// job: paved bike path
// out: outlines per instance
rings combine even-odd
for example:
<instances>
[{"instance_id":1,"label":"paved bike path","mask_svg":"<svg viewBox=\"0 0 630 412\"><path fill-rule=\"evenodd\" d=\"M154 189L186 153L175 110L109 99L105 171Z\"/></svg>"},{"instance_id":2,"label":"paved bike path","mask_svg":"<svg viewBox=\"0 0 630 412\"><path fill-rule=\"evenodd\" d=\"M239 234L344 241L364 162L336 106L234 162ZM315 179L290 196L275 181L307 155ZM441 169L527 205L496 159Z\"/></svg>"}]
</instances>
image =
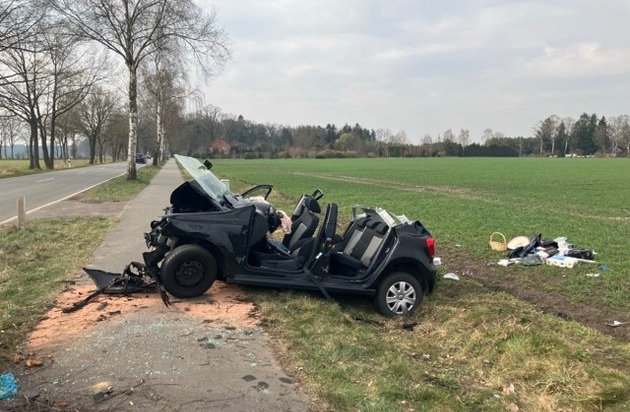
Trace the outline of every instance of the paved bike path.
<instances>
[{"instance_id":1,"label":"paved bike path","mask_svg":"<svg viewBox=\"0 0 630 412\"><path fill-rule=\"evenodd\" d=\"M61 404L72 410L111 411L210 411L302 411L311 409L311 404L292 378L283 371L272 352L270 339L262 328L236 325L190 315L176 301L170 309L160 304L113 316L102 322L98 322L70 340L60 336L48 348L38 349L37 358L46 360L42 367L17 371L21 394L33 397L35 401ZM162 215L162 209L169 204L170 192L183 181L175 160L169 160L146 188L123 208L117 224L93 254L89 265L118 273L127 262L141 259L141 253L147 250L142 234L149 229L150 221ZM87 277L82 275L80 282L88 282ZM207 299L205 304L212 305L213 299ZM159 302L159 295L150 296Z\"/></svg>"}]
</instances>

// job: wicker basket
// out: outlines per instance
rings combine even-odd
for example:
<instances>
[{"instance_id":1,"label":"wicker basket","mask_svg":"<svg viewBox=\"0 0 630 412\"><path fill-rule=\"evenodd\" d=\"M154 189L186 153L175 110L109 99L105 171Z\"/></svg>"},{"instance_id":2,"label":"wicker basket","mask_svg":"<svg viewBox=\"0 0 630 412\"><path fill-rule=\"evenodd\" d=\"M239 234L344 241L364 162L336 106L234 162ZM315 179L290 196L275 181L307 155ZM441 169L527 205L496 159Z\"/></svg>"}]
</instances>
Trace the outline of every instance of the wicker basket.
<instances>
[{"instance_id":1,"label":"wicker basket","mask_svg":"<svg viewBox=\"0 0 630 412\"><path fill-rule=\"evenodd\" d=\"M493 232L490 236L489 243L490 247L494 250L499 251L503 251L507 250L507 244L505 236L502 233L498 232ZM502 241L500 241L494 240L498 238L502 239Z\"/></svg>"}]
</instances>

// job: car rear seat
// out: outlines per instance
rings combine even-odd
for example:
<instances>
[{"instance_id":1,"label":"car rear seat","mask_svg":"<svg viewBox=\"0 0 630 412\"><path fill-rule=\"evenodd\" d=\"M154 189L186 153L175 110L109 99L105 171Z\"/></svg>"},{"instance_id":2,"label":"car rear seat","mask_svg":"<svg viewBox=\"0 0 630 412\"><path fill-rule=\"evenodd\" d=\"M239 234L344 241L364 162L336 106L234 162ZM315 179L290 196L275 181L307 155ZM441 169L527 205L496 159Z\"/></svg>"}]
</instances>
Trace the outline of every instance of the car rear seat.
<instances>
[{"instance_id":1,"label":"car rear seat","mask_svg":"<svg viewBox=\"0 0 630 412\"><path fill-rule=\"evenodd\" d=\"M331 261L333 265L340 265L357 270L369 267L372 259L378 251L387 233L389 228L387 224L378 220L365 219L365 221L360 223L358 221L352 233L346 234L348 239L346 244L341 243L337 251L331 255Z\"/></svg>"},{"instance_id":2,"label":"car rear seat","mask_svg":"<svg viewBox=\"0 0 630 412\"><path fill-rule=\"evenodd\" d=\"M370 221L367 217L363 217L358 219L357 219L354 225L349 233L345 235L342 241L334 247L334 251L350 255L352 251L359 241L364 231L366 226Z\"/></svg>"}]
</instances>

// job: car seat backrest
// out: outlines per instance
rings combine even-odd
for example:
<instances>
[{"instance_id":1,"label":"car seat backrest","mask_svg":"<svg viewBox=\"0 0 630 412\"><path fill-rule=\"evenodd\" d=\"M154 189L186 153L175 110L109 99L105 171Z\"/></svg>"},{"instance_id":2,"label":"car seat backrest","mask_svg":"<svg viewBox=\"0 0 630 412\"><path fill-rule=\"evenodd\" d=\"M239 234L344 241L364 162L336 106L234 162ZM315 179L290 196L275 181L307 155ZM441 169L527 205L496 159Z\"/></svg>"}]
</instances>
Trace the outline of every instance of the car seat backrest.
<instances>
[{"instance_id":1,"label":"car seat backrest","mask_svg":"<svg viewBox=\"0 0 630 412\"><path fill-rule=\"evenodd\" d=\"M321 208L317 199L309 195L302 195L298 201L291 215L291 220L296 220L300 216L307 210L309 210L314 213L319 214L321 213Z\"/></svg>"},{"instance_id":2,"label":"car seat backrest","mask_svg":"<svg viewBox=\"0 0 630 412\"><path fill-rule=\"evenodd\" d=\"M357 219L344 235L344 237L340 243L335 247L335 251L350 255L352 251L359 241L365 229L366 225L369 221L369 219L365 217Z\"/></svg>"},{"instance_id":3,"label":"car seat backrest","mask_svg":"<svg viewBox=\"0 0 630 412\"><path fill-rule=\"evenodd\" d=\"M348 254L344 249L343 253L348 255L357 261L360 261L364 267L368 267L371 260L378 250L388 230L388 226L383 222L375 220L368 220L359 240L354 248Z\"/></svg>"},{"instance_id":4,"label":"car seat backrest","mask_svg":"<svg viewBox=\"0 0 630 412\"><path fill-rule=\"evenodd\" d=\"M317 201L311 197L305 197L303 200L304 206L298 216L292 221L291 232L285 235L282 242L284 246L291 250L293 249L299 240L305 239L313 236L319 223L319 217L315 214L321 212L321 209Z\"/></svg>"},{"instance_id":5,"label":"car seat backrest","mask_svg":"<svg viewBox=\"0 0 630 412\"><path fill-rule=\"evenodd\" d=\"M380 222L372 228L371 238L365 250L360 258L359 258L361 262L365 267L369 267L371 261L378 251L384 239L389 227L384 222Z\"/></svg>"}]
</instances>

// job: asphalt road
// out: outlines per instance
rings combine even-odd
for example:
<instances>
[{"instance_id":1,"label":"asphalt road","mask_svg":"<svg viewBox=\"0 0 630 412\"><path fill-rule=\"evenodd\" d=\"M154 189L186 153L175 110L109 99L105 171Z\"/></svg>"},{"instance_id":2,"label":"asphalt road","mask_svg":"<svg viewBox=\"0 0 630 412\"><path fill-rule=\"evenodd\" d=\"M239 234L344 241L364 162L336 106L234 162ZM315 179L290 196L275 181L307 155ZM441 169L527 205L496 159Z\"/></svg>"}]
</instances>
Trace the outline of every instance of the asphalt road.
<instances>
[{"instance_id":1,"label":"asphalt road","mask_svg":"<svg viewBox=\"0 0 630 412\"><path fill-rule=\"evenodd\" d=\"M32 175L0 179L0 225L17 218L17 201L21 196L25 196L25 206L27 214L36 210L66 199L106 181L126 173L127 162L118 162L49 172Z\"/></svg>"}]
</instances>

